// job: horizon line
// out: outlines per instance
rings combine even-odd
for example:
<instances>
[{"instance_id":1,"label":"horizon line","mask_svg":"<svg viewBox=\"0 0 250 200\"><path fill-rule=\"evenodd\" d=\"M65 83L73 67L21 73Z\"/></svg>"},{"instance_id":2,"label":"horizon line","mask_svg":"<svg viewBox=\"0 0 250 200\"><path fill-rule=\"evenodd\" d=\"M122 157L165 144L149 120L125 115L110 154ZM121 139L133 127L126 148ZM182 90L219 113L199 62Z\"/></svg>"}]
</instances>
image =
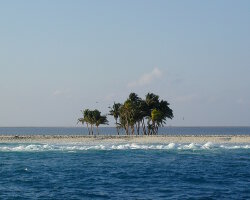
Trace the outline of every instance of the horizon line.
<instances>
[{"instance_id":1,"label":"horizon line","mask_svg":"<svg viewBox=\"0 0 250 200\"><path fill-rule=\"evenodd\" d=\"M229 127L227 128L233 127L231 128L238 127L245 127L250 128L250 126L248 125L202 125L196 126L192 125L188 126L184 126L180 125L181 126L173 125L175 126L170 125L168 126L164 126L159 128L176 128L200 128L214 128L219 127L217 128L224 127ZM0 126L0 128L86 128L88 127L82 126ZM98 128L117 128L114 126L101 126Z\"/></svg>"}]
</instances>

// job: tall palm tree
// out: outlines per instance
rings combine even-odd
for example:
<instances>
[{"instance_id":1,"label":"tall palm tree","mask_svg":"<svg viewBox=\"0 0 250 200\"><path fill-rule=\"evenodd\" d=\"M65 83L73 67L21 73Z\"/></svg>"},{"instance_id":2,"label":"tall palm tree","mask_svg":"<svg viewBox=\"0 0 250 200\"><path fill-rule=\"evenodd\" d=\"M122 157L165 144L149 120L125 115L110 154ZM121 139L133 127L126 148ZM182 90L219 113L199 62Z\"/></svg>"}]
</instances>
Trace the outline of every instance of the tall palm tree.
<instances>
[{"instance_id":1,"label":"tall palm tree","mask_svg":"<svg viewBox=\"0 0 250 200\"><path fill-rule=\"evenodd\" d=\"M132 101L131 102L131 108L132 106L131 110L132 114L131 112L131 127L133 134L134 132L134 126L136 126L136 129L138 136L140 132L140 126L142 113L140 109L140 107L142 100L136 93L131 93L129 96L128 100Z\"/></svg>"},{"instance_id":2,"label":"tall palm tree","mask_svg":"<svg viewBox=\"0 0 250 200\"><path fill-rule=\"evenodd\" d=\"M129 100L126 100L124 104L121 106L119 111L120 113L120 124L124 126L124 127L127 135L131 134L129 132L129 128L131 127L133 122L132 119L133 110L132 109L132 104L131 100L127 99Z\"/></svg>"},{"instance_id":3,"label":"tall palm tree","mask_svg":"<svg viewBox=\"0 0 250 200\"><path fill-rule=\"evenodd\" d=\"M91 110L87 110L86 113L86 117L88 121L89 125L90 123L90 127L91 135L95 134L93 132L93 126L95 123L94 112Z\"/></svg>"},{"instance_id":4,"label":"tall palm tree","mask_svg":"<svg viewBox=\"0 0 250 200\"><path fill-rule=\"evenodd\" d=\"M97 134L99 135L99 125L104 124L108 124L108 122L107 117L103 115L104 116L102 116L100 111L96 109L92 111L93 121L96 126L97 130Z\"/></svg>"},{"instance_id":5,"label":"tall palm tree","mask_svg":"<svg viewBox=\"0 0 250 200\"><path fill-rule=\"evenodd\" d=\"M83 117L84 118L79 118L77 123L82 123L83 126L84 124L85 122L88 130L88 134L90 135L89 122L90 122L89 117L89 112L90 112L87 108L86 110L82 111L84 110L81 110Z\"/></svg>"},{"instance_id":6,"label":"tall palm tree","mask_svg":"<svg viewBox=\"0 0 250 200\"><path fill-rule=\"evenodd\" d=\"M159 126L161 126L163 124L164 116L162 112L162 111L155 109L153 109L151 113L152 125L152 134L157 134Z\"/></svg>"},{"instance_id":7,"label":"tall palm tree","mask_svg":"<svg viewBox=\"0 0 250 200\"><path fill-rule=\"evenodd\" d=\"M146 135L147 133L146 128L145 119L147 116L148 111L148 107L146 102L145 100L141 100L140 104L139 105L139 110L140 112L139 119L141 123L143 131L143 134Z\"/></svg>"},{"instance_id":8,"label":"tall palm tree","mask_svg":"<svg viewBox=\"0 0 250 200\"><path fill-rule=\"evenodd\" d=\"M97 128L97 132L99 136L99 128L98 130L99 125L103 124L104 125L108 125L108 123L107 116L102 115L104 116L101 115L98 120L97 120L95 124Z\"/></svg>"},{"instance_id":9,"label":"tall palm tree","mask_svg":"<svg viewBox=\"0 0 250 200\"><path fill-rule=\"evenodd\" d=\"M152 93L148 93L145 100L147 107L147 113L146 115L148 119L148 135L151 134L157 134L159 126L163 126L166 122L167 117L168 118L172 119L173 117L173 111L169 107L170 104L166 101L162 100L160 102L159 97L159 96Z\"/></svg>"},{"instance_id":10,"label":"tall palm tree","mask_svg":"<svg viewBox=\"0 0 250 200\"><path fill-rule=\"evenodd\" d=\"M148 93L146 96L145 100L146 106L146 111L145 115L147 119L147 123L148 135L152 134L152 127L153 129L151 115L152 110L158 107L159 101L159 96L152 93Z\"/></svg>"},{"instance_id":11,"label":"tall palm tree","mask_svg":"<svg viewBox=\"0 0 250 200\"><path fill-rule=\"evenodd\" d=\"M122 105L120 103L116 103L114 102L113 106L108 108L110 108L109 116L110 115L114 117L117 131L118 136L119 134L119 128L118 119L120 115L120 109Z\"/></svg>"}]
</instances>

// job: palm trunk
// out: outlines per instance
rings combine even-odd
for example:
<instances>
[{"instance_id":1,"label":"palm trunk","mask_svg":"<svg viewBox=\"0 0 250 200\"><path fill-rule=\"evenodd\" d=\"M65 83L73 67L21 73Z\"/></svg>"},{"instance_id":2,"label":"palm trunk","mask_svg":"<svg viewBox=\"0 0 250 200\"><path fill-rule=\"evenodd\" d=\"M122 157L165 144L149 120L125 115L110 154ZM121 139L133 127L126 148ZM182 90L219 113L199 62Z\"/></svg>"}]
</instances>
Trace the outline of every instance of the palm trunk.
<instances>
[{"instance_id":1,"label":"palm trunk","mask_svg":"<svg viewBox=\"0 0 250 200\"><path fill-rule=\"evenodd\" d=\"M93 136L93 125L91 123L91 132Z\"/></svg>"},{"instance_id":2,"label":"palm trunk","mask_svg":"<svg viewBox=\"0 0 250 200\"><path fill-rule=\"evenodd\" d=\"M136 122L135 125L136 132L138 135L138 124Z\"/></svg>"},{"instance_id":3,"label":"palm trunk","mask_svg":"<svg viewBox=\"0 0 250 200\"><path fill-rule=\"evenodd\" d=\"M125 127L126 135L128 135L129 134L127 124Z\"/></svg>"},{"instance_id":4,"label":"palm trunk","mask_svg":"<svg viewBox=\"0 0 250 200\"><path fill-rule=\"evenodd\" d=\"M137 134L140 135L140 120L137 124Z\"/></svg>"},{"instance_id":5,"label":"palm trunk","mask_svg":"<svg viewBox=\"0 0 250 200\"><path fill-rule=\"evenodd\" d=\"M117 123L117 118L116 121L116 125L117 133L119 136L119 129Z\"/></svg>"},{"instance_id":6,"label":"palm trunk","mask_svg":"<svg viewBox=\"0 0 250 200\"><path fill-rule=\"evenodd\" d=\"M98 126L96 126L97 128L97 133L99 136L99 131Z\"/></svg>"},{"instance_id":7,"label":"palm trunk","mask_svg":"<svg viewBox=\"0 0 250 200\"><path fill-rule=\"evenodd\" d=\"M129 135L128 124L127 122L125 126L126 135Z\"/></svg>"},{"instance_id":8,"label":"palm trunk","mask_svg":"<svg viewBox=\"0 0 250 200\"><path fill-rule=\"evenodd\" d=\"M148 120L148 135L152 134L151 133L151 128L153 127L150 127L150 120Z\"/></svg>"},{"instance_id":9,"label":"palm trunk","mask_svg":"<svg viewBox=\"0 0 250 200\"><path fill-rule=\"evenodd\" d=\"M158 130L158 126L154 121L153 124L153 134L156 135L157 135Z\"/></svg>"},{"instance_id":10,"label":"palm trunk","mask_svg":"<svg viewBox=\"0 0 250 200\"><path fill-rule=\"evenodd\" d=\"M135 128L134 130L134 125L131 126L131 132L133 136L134 134Z\"/></svg>"},{"instance_id":11,"label":"palm trunk","mask_svg":"<svg viewBox=\"0 0 250 200\"><path fill-rule=\"evenodd\" d=\"M129 124L127 119L126 129L128 129L126 131L128 136L129 134Z\"/></svg>"},{"instance_id":12,"label":"palm trunk","mask_svg":"<svg viewBox=\"0 0 250 200\"><path fill-rule=\"evenodd\" d=\"M88 131L89 136L90 134L90 130L88 124L89 123L86 123Z\"/></svg>"},{"instance_id":13,"label":"palm trunk","mask_svg":"<svg viewBox=\"0 0 250 200\"><path fill-rule=\"evenodd\" d=\"M150 135L154 135L154 127L151 127Z\"/></svg>"},{"instance_id":14,"label":"palm trunk","mask_svg":"<svg viewBox=\"0 0 250 200\"><path fill-rule=\"evenodd\" d=\"M148 134L146 133L146 129L144 119L143 117L142 123L143 131L144 135Z\"/></svg>"}]
</instances>

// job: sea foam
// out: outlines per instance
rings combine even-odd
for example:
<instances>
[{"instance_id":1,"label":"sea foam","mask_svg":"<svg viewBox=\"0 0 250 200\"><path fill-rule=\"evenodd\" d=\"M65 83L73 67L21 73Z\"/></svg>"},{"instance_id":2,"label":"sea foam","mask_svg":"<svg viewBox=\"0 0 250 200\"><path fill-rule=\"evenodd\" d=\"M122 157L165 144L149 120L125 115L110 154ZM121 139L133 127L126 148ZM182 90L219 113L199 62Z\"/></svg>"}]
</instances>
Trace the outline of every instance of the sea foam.
<instances>
[{"instance_id":1,"label":"sea foam","mask_svg":"<svg viewBox=\"0 0 250 200\"><path fill-rule=\"evenodd\" d=\"M51 151L59 151L74 152L78 151L97 150L178 150L185 151L190 150L194 151L201 150L205 150L228 149L250 149L250 144L235 145L229 144L215 144L208 142L204 144L191 143L185 144L180 143L158 144L150 144L128 143L118 143L88 144L77 143L67 144L5 144L0 144L0 152L30 152Z\"/></svg>"}]
</instances>

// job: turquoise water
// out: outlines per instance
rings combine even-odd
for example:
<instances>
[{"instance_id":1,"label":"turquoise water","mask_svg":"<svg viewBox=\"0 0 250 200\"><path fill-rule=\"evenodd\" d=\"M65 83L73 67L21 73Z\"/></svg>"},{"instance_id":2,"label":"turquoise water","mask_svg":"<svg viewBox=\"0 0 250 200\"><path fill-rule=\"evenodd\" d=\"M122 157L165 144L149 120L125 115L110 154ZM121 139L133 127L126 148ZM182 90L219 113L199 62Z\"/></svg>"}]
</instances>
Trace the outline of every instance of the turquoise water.
<instances>
[{"instance_id":1,"label":"turquoise water","mask_svg":"<svg viewBox=\"0 0 250 200\"><path fill-rule=\"evenodd\" d=\"M0 199L250 199L250 144L214 144L210 143L202 144L180 144L176 143L164 144L109 143L84 144L80 143L70 144L2 144L0 146Z\"/></svg>"}]
</instances>

